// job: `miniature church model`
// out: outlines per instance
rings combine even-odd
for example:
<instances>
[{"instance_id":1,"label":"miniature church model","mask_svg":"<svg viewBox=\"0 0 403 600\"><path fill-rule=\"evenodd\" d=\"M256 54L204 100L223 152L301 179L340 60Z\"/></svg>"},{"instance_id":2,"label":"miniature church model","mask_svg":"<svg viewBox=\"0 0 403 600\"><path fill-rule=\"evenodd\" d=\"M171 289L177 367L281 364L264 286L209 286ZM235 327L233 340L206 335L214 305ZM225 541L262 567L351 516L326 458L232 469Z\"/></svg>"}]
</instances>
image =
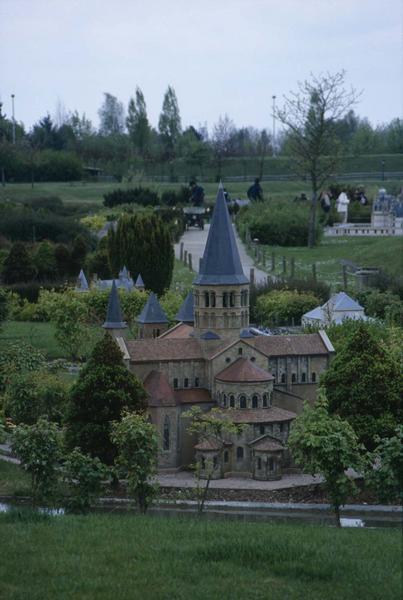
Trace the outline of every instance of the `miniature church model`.
<instances>
[{"instance_id":1,"label":"miniature church model","mask_svg":"<svg viewBox=\"0 0 403 600\"><path fill-rule=\"evenodd\" d=\"M202 470L205 464L214 464L214 478L237 475L259 479L277 479L291 465L286 444L291 422L302 409L304 400L314 403L320 374L327 368L334 349L325 333L289 336L254 336L249 333L249 282L243 271L235 236L225 200L223 189L220 185L200 271L195 278L192 291L186 298L177 315L178 323L171 329L156 296L152 294L138 319L141 339L125 341L122 317L114 305L119 301L114 285L111 292L114 298L104 327L112 331L123 352L129 368L142 380L148 395L148 413L159 434L160 444L158 461L160 470L179 470L199 459ZM230 417L234 423L243 424L242 433L224 440L197 440L187 432L188 421L181 416L194 405L206 412L217 406Z\"/></svg>"}]
</instances>

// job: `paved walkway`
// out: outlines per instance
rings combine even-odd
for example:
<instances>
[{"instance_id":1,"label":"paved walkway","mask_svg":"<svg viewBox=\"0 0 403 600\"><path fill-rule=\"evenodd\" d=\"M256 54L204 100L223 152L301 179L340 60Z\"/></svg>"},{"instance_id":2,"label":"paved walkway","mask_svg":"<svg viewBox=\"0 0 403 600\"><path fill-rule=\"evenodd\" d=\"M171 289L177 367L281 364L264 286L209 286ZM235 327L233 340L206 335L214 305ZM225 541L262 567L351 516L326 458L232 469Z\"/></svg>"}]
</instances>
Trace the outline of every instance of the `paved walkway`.
<instances>
[{"instance_id":1,"label":"paved walkway","mask_svg":"<svg viewBox=\"0 0 403 600\"><path fill-rule=\"evenodd\" d=\"M197 228L191 228L185 232L178 244L175 244L175 254L176 258L180 259L180 242L184 242L184 250L192 254L192 265L194 270L198 272L200 259L203 255L206 243L210 225L205 225L204 230L203 231ZM253 259L248 255L244 246L237 234L235 226L234 227L234 231L243 268L245 274L249 279L250 269L252 266L255 270L255 283L265 282L267 279L267 273L255 267L254 266Z\"/></svg>"},{"instance_id":2,"label":"paved walkway","mask_svg":"<svg viewBox=\"0 0 403 600\"><path fill-rule=\"evenodd\" d=\"M210 488L215 489L221 489L252 490L264 490L268 491L285 489L321 483L324 477L304 474L284 474L281 480L273 481L262 481L246 478L227 478L210 481ZM194 476L191 472L181 471L174 474L160 474L156 477L161 487L184 488L191 488L195 487L195 480Z\"/></svg>"}]
</instances>

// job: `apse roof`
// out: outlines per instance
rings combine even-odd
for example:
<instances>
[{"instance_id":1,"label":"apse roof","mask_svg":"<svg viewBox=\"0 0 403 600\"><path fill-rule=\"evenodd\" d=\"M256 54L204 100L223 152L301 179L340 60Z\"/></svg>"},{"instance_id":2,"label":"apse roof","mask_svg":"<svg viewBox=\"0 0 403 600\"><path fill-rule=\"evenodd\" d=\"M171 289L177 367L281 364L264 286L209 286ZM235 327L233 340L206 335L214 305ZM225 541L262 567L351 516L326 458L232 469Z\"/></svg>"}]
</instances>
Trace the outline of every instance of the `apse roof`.
<instances>
[{"instance_id":1,"label":"apse roof","mask_svg":"<svg viewBox=\"0 0 403 600\"><path fill-rule=\"evenodd\" d=\"M199 273L193 283L201 285L220 285L245 284L249 282L243 271L238 249L233 228L226 203L222 184L220 183L211 224L203 257L201 261Z\"/></svg>"},{"instance_id":2,"label":"apse roof","mask_svg":"<svg viewBox=\"0 0 403 600\"><path fill-rule=\"evenodd\" d=\"M273 379L272 375L259 367L249 360L245 358L239 358L229 366L215 376L217 380L225 382L252 383L265 382Z\"/></svg>"}]
</instances>

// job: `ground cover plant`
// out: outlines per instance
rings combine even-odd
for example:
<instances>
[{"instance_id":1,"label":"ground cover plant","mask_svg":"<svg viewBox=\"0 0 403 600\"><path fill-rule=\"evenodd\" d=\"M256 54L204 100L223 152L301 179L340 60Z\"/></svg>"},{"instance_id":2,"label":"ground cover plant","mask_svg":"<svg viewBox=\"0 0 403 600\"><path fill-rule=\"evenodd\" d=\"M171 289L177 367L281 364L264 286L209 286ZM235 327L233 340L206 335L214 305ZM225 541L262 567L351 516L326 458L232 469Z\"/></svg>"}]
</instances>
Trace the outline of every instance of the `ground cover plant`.
<instances>
[{"instance_id":1,"label":"ground cover plant","mask_svg":"<svg viewBox=\"0 0 403 600\"><path fill-rule=\"evenodd\" d=\"M72 516L55 518L15 511L0 516L2 535L2 560L0 564L0 595L11 600L28 597L32 600L47 598L81 598L101 600L113 597L158 600L173 598L180 600L267 598L282 600L286 598L337 599L395 600L401 593L400 534L397 530L338 530L314 526L235 522L216 522L122 515L91 515L86 517Z\"/></svg>"}]
</instances>

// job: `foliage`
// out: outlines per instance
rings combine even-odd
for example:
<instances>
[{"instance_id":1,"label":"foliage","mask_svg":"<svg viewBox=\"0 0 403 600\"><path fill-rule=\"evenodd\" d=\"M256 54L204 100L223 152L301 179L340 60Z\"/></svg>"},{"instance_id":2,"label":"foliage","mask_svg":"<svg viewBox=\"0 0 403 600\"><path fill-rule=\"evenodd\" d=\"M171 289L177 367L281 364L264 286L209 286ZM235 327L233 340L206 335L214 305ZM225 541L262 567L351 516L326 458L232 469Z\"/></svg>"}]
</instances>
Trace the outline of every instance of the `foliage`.
<instances>
[{"instance_id":1,"label":"foliage","mask_svg":"<svg viewBox=\"0 0 403 600\"><path fill-rule=\"evenodd\" d=\"M9 254L4 261L2 275L4 283L9 284L30 281L36 276L36 270L32 260L24 244L20 242L15 242L12 246Z\"/></svg>"},{"instance_id":2,"label":"foliage","mask_svg":"<svg viewBox=\"0 0 403 600\"><path fill-rule=\"evenodd\" d=\"M167 158L172 158L174 155L176 147L178 141L182 130L181 125L181 121L178 103L174 87L168 86L164 96L161 114L160 113L158 126L165 152Z\"/></svg>"},{"instance_id":3,"label":"foliage","mask_svg":"<svg viewBox=\"0 0 403 600\"><path fill-rule=\"evenodd\" d=\"M130 98L128 109L128 116L126 120L126 123L129 134L134 147L141 157L145 158L148 152L150 142L151 128L148 120L147 113L146 104L143 93L139 87L137 86L135 94L135 98Z\"/></svg>"},{"instance_id":4,"label":"foliage","mask_svg":"<svg viewBox=\"0 0 403 600\"><path fill-rule=\"evenodd\" d=\"M0 355L0 392L3 392L14 376L19 374L23 374L29 372L33 372L42 368L45 366L45 356L38 350L37 350L22 340L17 343L11 343L2 345Z\"/></svg>"},{"instance_id":5,"label":"foliage","mask_svg":"<svg viewBox=\"0 0 403 600\"><path fill-rule=\"evenodd\" d=\"M319 305L319 298L310 292L301 292L293 289L285 290L273 290L263 295L258 296L256 302L255 316L258 323L264 326L269 326L285 324L296 324L300 323L301 317L305 313Z\"/></svg>"},{"instance_id":6,"label":"foliage","mask_svg":"<svg viewBox=\"0 0 403 600\"><path fill-rule=\"evenodd\" d=\"M158 294L162 294L169 286L171 281L174 261L174 253L168 229L161 219L156 215L136 214L132 216L124 216L119 220L116 232L112 230L109 231L107 241L110 264L114 273L118 272L122 265L126 265L135 280L140 272L146 288Z\"/></svg>"},{"instance_id":7,"label":"foliage","mask_svg":"<svg viewBox=\"0 0 403 600\"><path fill-rule=\"evenodd\" d=\"M162 307L171 325L175 322L175 317L178 311L184 300L183 296L177 292L172 290L167 290L163 296L159 300Z\"/></svg>"},{"instance_id":8,"label":"foliage","mask_svg":"<svg viewBox=\"0 0 403 600\"><path fill-rule=\"evenodd\" d=\"M55 424L41 417L35 424L31 425L19 426L14 429L12 441L12 448L21 461L22 466L31 475L31 491L33 502L35 505L40 501L45 501L48 503L54 494L57 481L57 471L60 460L62 456L60 432Z\"/></svg>"},{"instance_id":9,"label":"foliage","mask_svg":"<svg viewBox=\"0 0 403 600\"><path fill-rule=\"evenodd\" d=\"M54 252L53 246L48 242L44 240L37 248L34 257L34 263L37 271L37 275L39 280L52 280L56 278L57 274L57 264Z\"/></svg>"},{"instance_id":10,"label":"foliage","mask_svg":"<svg viewBox=\"0 0 403 600\"><path fill-rule=\"evenodd\" d=\"M401 506L403 499L403 425L400 424L396 429L394 435L388 438L381 439L377 438L378 445L370 457L370 467L367 475L370 484L375 490L381 502L385 501L389 502L397 500Z\"/></svg>"},{"instance_id":11,"label":"foliage","mask_svg":"<svg viewBox=\"0 0 403 600\"><path fill-rule=\"evenodd\" d=\"M0 288L0 329L1 327L1 323L6 320L7 317L9 313L9 296L4 289Z\"/></svg>"},{"instance_id":12,"label":"foliage","mask_svg":"<svg viewBox=\"0 0 403 600\"><path fill-rule=\"evenodd\" d=\"M93 458L84 454L76 447L66 458L63 467L63 478L69 489L69 495L66 500L68 511L78 513L84 513L88 512L90 508L99 496L102 488L102 483L108 473L108 469L97 457Z\"/></svg>"},{"instance_id":13,"label":"foliage","mask_svg":"<svg viewBox=\"0 0 403 600\"><path fill-rule=\"evenodd\" d=\"M119 188L104 195L103 206L111 208L123 204L138 204L144 206L156 206L159 202L159 197L157 193L150 189L139 186L134 188L123 190Z\"/></svg>"},{"instance_id":14,"label":"foliage","mask_svg":"<svg viewBox=\"0 0 403 600\"><path fill-rule=\"evenodd\" d=\"M241 232L249 230L252 239L258 239L260 244L287 246L302 246L307 244L308 236L308 224L309 214L306 207L293 205L289 203L283 202L282 204L265 201L267 202L257 204L241 209L237 222ZM321 237L321 227L316 223L314 232L315 236L314 239L316 245Z\"/></svg>"},{"instance_id":15,"label":"foliage","mask_svg":"<svg viewBox=\"0 0 403 600\"><path fill-rule=\"evenodd\" d=\"M373 317L386 320L388 324L393 324L403 326L403 302L398 295L388 291L381 292L383 291L371 289L360 293L357 299L363 306L367 315Z\"/></svg>"},{"instance_id":16,"label":"foliage","mask_svg":"<svg viewBox=\"0 0 403 600\"><path fill-rule=\"evenodd\" d=\"M335 125L357 101L357 95L354 90L348 91L344 88L346 74L342 71L333 75L328 74L317 77L312 76L310 81L306 80L298 85L298 91L285 98L283 107L275 110L275 116L288 131L288 152L292 160L293 169L298 175L309 178L312 190L309 224L308 246L312 248L315 244L316 215L318 196L318 191L323 187L340 163L342 147Z\"/></svg>"},{"instance_id":17,"label":"foliage","mask_svg":"<svg viewBox=\"0 0 403 600\"><path fill-rule=\"evenodd\" d=\"M49 320L54 324L56 329L55 336L61 347L65 350L69 357L75 359L79 357L84 343L89 338L89 332L87 325L88 312L84 302L81 299L73 290L66 290L61 294L44 291L41 292L40 299L41 308L45 311Z\"/></svg>"},{"instance_id":18,"label":"foliage","mask_svg":"<svg viewBox=\"0 0 403 600\"><path fill-rule=\"evenodd\" d=\"M348 468L360 468L361 464L358 441L356 434L350 425L338 416L329 415L326 397L322 394L317 401L314 407L310 407L308 403L304 403L304 410L293 422L288 440L288 444L295 462L305 470L313 475L318 474L323 475L335 513L337 526L340 526L340 506L344 504L347 498L354 490L354 484L350 477L345 473Z\"/></svg>"},{"instance_id":19,"label":"foliage","mask_svg":"<svg viewBox=\"0 0 403 600\"><path fill-rule=\"evenodd\" d=\"M370 327L361 322L353 327L323 376L322 382L327 394L331 413L339 415L350 423L362 443L369 449L373 449L375 436L386 437L391 436L402 413L400 396L401 388L401 376L397 349L390 348L383 342L376 338Z\"/></svg>"},{"instance_id":20,"label":"foliage","mask_svg":"<svg viewBox=\"0 0 403 600\"><path fill-rule=\"evenodd\" d=\"M55 375L43 370L38 370L18 374L11 378L5 394L5 414L12 419L13 423L32 425L41 417L46 417L51 421L61 423L64 415L67 395L67 389L64 383Z\"/></svg>"},{"instance_id":21,"label":"foliage","mask_svg":"<svg viewBox=\"0 0 403 600\"><path fill-rule=\"evenodd\" d=\"M78 379L71 389L66 416L66 442L68 447L72 449L77 446L85 453L97 458L110 466L116 456L116 448L110 439L111 423L120 419L124 410L138 411L144 408L146 395L142 385L135 375L131 373L123 363L121 351L108 333L96 344L89 360L81 371Z\"/></svg>"},{"instance_id":22,"label":"foliage","mask_svg":"<svg viewBox=\"0 0 403 600\"><path fill-rule=\"evenodd\" d=\"M102 229L106 222L106 217L101 214L95 214L93 215L88 215L80 219L80 223L95 233Z\"/></svg>"},{"instance_id":23,"label":"foliage","mask_svg":"<svg viewBox=\"0 0 403 600\"><path fill-rule=\"evenodd\" d=\"M100 120L100 133L103 135L113 135L122 134L124 130L124 111L123 104L114 96L108 93L104 93L104 100L102 105L98 112Z\"/></svg>"},{"instance_id":24,"label":"foliage","mask_svg":"<svg viewBox=\"0 0 403 600\"><path fill-rule=\"evenodd\" d=\"M143 414L135 414L126 412L120 421L113 423L111 435L111 439L118 449L118 462L125 470L127 474L129 494L135 499L141 513L145 513L149 505L157 494L157 487L151 478L155 475L158 449L158 439L156 429L148 420L147 416Z\"/></svg>"}]
</instances>

